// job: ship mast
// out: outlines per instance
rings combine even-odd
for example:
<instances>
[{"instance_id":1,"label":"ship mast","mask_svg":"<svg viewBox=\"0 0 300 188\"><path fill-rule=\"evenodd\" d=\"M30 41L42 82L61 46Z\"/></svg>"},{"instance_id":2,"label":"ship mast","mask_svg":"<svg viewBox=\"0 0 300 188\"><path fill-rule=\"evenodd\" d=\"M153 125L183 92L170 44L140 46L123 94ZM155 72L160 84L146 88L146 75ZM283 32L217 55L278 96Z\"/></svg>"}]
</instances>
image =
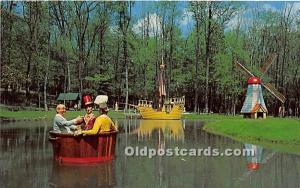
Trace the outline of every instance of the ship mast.
<instances>
[{"instance_id":1,"label":"ship mast","mask_svg":"<svg viewBox=\"0 0 300 188\"><path fill-rule=\"evenodd\" d=\"M159 67L158 82L159 99L158 108L160 110L161 110L163 106L164 100L166 95L165 80L165 72L164 70L165 66L163 60L163 56L162 54L161 63Z\"/></svg>"}]
</instances>

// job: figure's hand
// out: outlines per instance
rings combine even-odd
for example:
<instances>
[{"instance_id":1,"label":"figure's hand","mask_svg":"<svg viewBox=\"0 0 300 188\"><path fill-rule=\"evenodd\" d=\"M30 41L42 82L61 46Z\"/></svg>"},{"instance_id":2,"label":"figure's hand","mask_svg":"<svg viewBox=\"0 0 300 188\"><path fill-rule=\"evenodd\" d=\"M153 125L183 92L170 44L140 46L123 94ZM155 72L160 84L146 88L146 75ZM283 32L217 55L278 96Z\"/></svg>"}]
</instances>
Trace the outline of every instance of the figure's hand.
<instances>
[{"instance_id":1,"label":"figure's hand","mask_svg":"<svg viewBox=\"0 0 300 188\"><path fill-rule=\"evenodd\" d=\"M74 132L74 136L78 136L82 134L81 130L78 130Z\"/></svg>"},{"instance_id":2,"label":"figure's hand","mask_svg":"<svg viewBox=\"0 0 300 188\"><path fill-rule=\"evenodd\" d=\"M118 130L118 122L115 122L114 125L116 130Z\"/></svg>"},{"instance_id":3,"label":"figure's hand","mask_svg":"<svg viewBox=\"0 0 300 188\"><path fill-rule=\"evenodd\" d=\"M82 129L81 125L77 125L77 130L82 130Z\"/></svg>"},{"instance_id":4,"label":"figure's hand","mask_svg":"<svg viewBox=\"0 0 300 188\"><path fill-rule=\"evenodd\" d=\"M82 119L79 115L76 119L75 117L76 124L81 124L83 121L83 117Z\"/></svg>"}]
</instances>

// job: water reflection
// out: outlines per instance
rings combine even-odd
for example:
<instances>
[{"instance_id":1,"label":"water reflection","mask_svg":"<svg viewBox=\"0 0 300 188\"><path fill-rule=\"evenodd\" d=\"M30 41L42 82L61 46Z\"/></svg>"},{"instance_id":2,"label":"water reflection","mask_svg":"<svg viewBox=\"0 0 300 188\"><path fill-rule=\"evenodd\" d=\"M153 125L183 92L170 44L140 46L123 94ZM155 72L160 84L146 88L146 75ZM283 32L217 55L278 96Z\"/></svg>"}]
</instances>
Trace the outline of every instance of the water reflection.
<instances>
[{"instance_id":1,"label":"water reflection","mask_svg":"<svg viewBox=\"0 0 300 188\"><path fill-rule=\"evenodd\" d=\"M247 143L243 145L245 145L245 149L252 152L248 152L246 153L247 161L247 168L250 170L257 170L261 167L260 166L262 159L263 151L263 147L257 145L249 144L248 145Z\"/></svg>"},{"instance_id":2,"label":"water reflection","mask_svg":"<svg viewBox=\"0 0 300 188\"><path fill-rule=\"evenodd\" d=\"M63 166L53 162L52 172L51 176L49 180L49 187L58 187L60 188L71 187L115 187L116 185L115 164L114 160L109 162L104 163L89 165L75 165L77 166L67 165Z\"/></svg>"},{"instance_id":3,"label":"water reflection","mask_svg":"<svg viewBox=\"0 0 300 188\"><path fill-rule=\"evenodd\" d=\"M165 141L168 140L183 141L184 139L184 131L182 125L182 121L180 120L140 120L140 124L138 128L134 129L132 133L137 133L138 138L139 142L141 140L149 140L153 138L155 133L157 133L158 149L164 149L165 147Z\"/></svg>"},{"instance_id":4,"label":"water reflection","mask_svg":"<svg viewBox=\"0 0 300 188\"><path fill-rule=\"evenodd\" d=\"M177 156L167 157L155 157L151 159L139 156L131 157L124 156L124 150L126 146L138 146L141 148L145 146L149 148L163 149L175 147L184 148L206 148L209 146L217 148L221 151L229 148L234 149L244 149L245 145L227 138L210 134L201 129L203 123L198 121L188 121L184 123L178 123L177 130L172 131L168 131L168 126L161 122L159 126L156 121L143 120L139 121L129 120L124 123L124 128L119 138L118 148L118 155L123 158L117 161L122 170L117 172L122 178L118 180L122 187L210 187L241 187L245 188L252 187L260 188L267 187L299 187L299 162L297 167L290 161L298 161L300 156L283 153L276 153L267 149L249 144L245 147L254 147L256 150L255 156L251 158L246 156L232 157L190 157L186 156L182 157ZM249 170L246 165L252 161L262 165L256 170ZM277 183L271 182L277 178Z\"/></svg>"},{"instance_id":5,"label":"water reflection","mask_svg":"<svg viewBox=\"0 0 300 188\"><path fill-rule=\"evenodd\" d=\"M140 126L133 132L137 132L138 133L138 137L142 139L145 137L151 138L154 131L159 131L165 139L183 140L184 138L184 134L181 120L140 120Z\"/></svg>"},{"instance_id":6,"label":"water reflection","mask_svg":"<svg viewBox=\"0 0 300 188\"><path fill-rule=\"evenodd\" d=\"M117 120L120 131L117 139L116 160L112 162L91 166L57 166L52 160L52 149L48 140L48 131L51 126L51 122L33 122L4 124L0 126L0 187L81 187L162 187L201 187L205 188L226 187L261 188L265 187L280 188L295 188L300 187L300 159L298 155L277 152L249 144L240 143L224 137L210 134L201 129L203 122L197 121L176 121L164 122L131 119L129 120ZM124 151L126 146L139 147L146 146L150 148L163 149L178 147L183 148L205 148L210 147L222 150L229 148L233 149L238 148L253 147L257 148L256 160L247 156L231 157L190 157L186 156L156 157L150 159L146 157L131 157L125 156ZM260 164L258 170L249 170L247 166L248 162L256 162Z\"/></svg>"},{"instance_id":7,"label":"water reflection","mask_svg":"<svg viewBox=\"0 0 300 188\"><path fill-rule=\"evenodd\" d=\"M48 122L35 122L25 123L27 124L19 122L15 123L4 124L0 126L0 187L20 187L21 185L24 187L46 187L47 183L48 171L48 166L51 154L50 148L47 139L48 126Z\"/></svg>"},{"instance_id":8,"label":"water reflection","mask_svg":"<svg viewBox=\"0 0 300 188\"><path fill-rule=\"evenodd\" d=\"M137 133L138 139L138 141L149 140L151 140L154 136L154 140L156 137L157 145L156 149L165 151L166 149L166 141L174 142L175 141L184 141L184 131L181 120L140 120L140 126L133 131L133 133ZM159 187L164 187L165 185L163 181L164 177L165 175L166 177L164 166L164 161L162 156L160 156L156 161L155 165L157 168L157 172L156 172L158 179L158 183Z\"/></svg>"}]
</instances>

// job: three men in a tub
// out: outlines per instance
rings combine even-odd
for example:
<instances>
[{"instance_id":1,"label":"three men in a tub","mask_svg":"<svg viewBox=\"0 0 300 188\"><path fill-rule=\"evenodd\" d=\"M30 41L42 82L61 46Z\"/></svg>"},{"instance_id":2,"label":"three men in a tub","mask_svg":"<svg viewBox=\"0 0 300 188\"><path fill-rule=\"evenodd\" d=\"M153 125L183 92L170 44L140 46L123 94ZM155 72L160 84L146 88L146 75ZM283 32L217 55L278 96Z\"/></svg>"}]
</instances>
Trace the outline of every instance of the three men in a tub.
<instances>
[{"instance_id":1,"label":"three men in a tub","mask_svg":"<svg viewBox=\"0 0 300 188\"><path fill-rule=\"evenodd\" d=\"M64 117L66 112L66 108L64 104L58 104L56 108L56 114L53 121L53 132L62 133L74 133L72 132L78 129L77 125L83 122L82 117L78 116L77 118L70 120L69 121Z\"/></svg>"},{"instance_id":2,"label":"three men in a tub","mask_svg":"<svg viewBox=\"0 0 300 188\"><path fill-rule=\"evenodd\" d=\"M99 108L99 110L100 116L97 117L94 124L92 129L88 130L86 130L78 131L74 134L77 135L83 134L84 136L87 135L95 135L104 132L114 131L118 129L117 128L111 119L107 114L109 110L108 109L107 105L108 97L105 95L100 95L98 96L97 96L94 102Z\"/></svg>"},{"instance_id":3,"label":"three men in a tub","mask_svg":"<svg viewBox=\"0 0 300 188\"><path fill-rule=\"evenodd\" d=\"M83 97L83 99L85 107L86 113L84 117L83 116L84 124L82 127L83 130L88 130L92 129L95 121L96 117L93 113L93 103L90 96L88 95L87 95Z\"/></svg>"}]
</instances>

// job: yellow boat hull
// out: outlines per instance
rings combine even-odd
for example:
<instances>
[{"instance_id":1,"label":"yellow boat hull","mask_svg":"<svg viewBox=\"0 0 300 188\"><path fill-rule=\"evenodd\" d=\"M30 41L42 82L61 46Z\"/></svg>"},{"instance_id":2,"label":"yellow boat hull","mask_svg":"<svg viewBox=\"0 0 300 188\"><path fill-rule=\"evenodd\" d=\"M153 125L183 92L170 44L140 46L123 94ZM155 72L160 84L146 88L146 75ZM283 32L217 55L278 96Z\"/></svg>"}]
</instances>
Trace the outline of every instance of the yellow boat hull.
<instances>
[{"instance_id":1,"label":"yellow boat hull","mask_svg":"<svg viewBox=\"0 0 300 188\"><path fill-rule=\"evenodd\" d=\"M142 119L149 119L166 120L177 120L181 119L183 111L182 107L181 107L178 105L174 105L171 111L169 112L161 111L157 111L150 107L139 106L137 109L138 109L141 115Z\"/></svg>"}]
</instances>

